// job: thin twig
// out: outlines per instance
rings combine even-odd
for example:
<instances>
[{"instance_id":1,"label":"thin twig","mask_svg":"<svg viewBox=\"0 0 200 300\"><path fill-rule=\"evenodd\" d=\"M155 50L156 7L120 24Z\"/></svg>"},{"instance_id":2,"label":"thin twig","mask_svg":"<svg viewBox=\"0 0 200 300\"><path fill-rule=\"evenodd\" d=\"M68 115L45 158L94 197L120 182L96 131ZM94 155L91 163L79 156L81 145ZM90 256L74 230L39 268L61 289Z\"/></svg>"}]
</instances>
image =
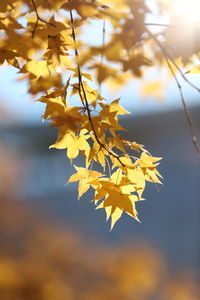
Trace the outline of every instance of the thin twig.
<instances>
[{"instance_id":1,"label":"thin twig","mask_svg":"<svg viewBox=\"0 0 200 300\"><path fill-rule=\"evenodd\" d=\"M71 9L70 11L71 26L72 30L72 37L75 45L75 49L74 49L76 61L77 67L78 79L78 83L79 89L78 87L79 96L84 107L84 109L88 110L87 109L87 108L85 104L84 100L81 93L81 87L82 77L80 67L78 60L79 55L76 45L76 37L74 25L73 15Z\"/></svg>"},{"instance_id":2,"label":"thin twig","mask_svg":"<svg viewBox=\"0 0 200 300\"><path fill-rule=\"evenodd\" d=\"M79 55L78 49L76 47L76 36L75 32L73 14L71 9L70 12L70 16L72 31L72 37L74 41L75 47L75 53L77 68L78 75L79 95L82 103L87 112L88 117L91 128L95 138L100 147L100 149L102 148L106 150L109 154L116 158L121 164L123 166L125 166L122 162L119 155L117 154L111 149L106 145L105 145L99 140L98 135L96 131L93 123L91 114L87 97L84 85L83 84L80 66L78 61Z\"/></svg>"},{"instance_id":3,"label":"thin twig","mask_svg":"<svg viewBox=\"0 0 200 300\"><path fill-rule=\"evenodd\" d=\"M144 23L145 26L156 26L163 27L161 26L166 27L175 27L172 25L168 24L154 23Z\"/></svg>"},{"instance_id":4,"label":"thin twig","mask_svg":"<svg viewBox=\"0 0 200 300\"><path fill-rule=\"evenodd\" d=\"M90 124L95 137L95 138L100 146L101 148L102 146L102 144L99 139L96 132L92 119L90 110L89 105L87 98L86 92L83 84L81 72L80 66L78 61L79 55L78 51L76 47L76 37L74 25L74 21L73 17L72 10L70 10L70 16L72 27L72 35L75 45L75 53L77 68L78 76L79 94L81 101L83 105L87 112ZM82 94L81 92L82 89ZM83 92L83 97L82 95Z\"/></svg>"},{"instance_id":5,"label":"thin twig","mask_svg":"<svg viewBox=\"0 0 200 300\"><path fill-rule=\"evenodd\" d=\"M32 37L34 38L35 34L38 24L39 20L40 21L46 24L50 25L54 27L56 27L55 24L53 24L49 22L48 22L42 18L40 16L38 12L37 7L34 0L31 0L34 10L36 14L37 19L36 20L32 33Z\"/></svg>"},{"instance_id":6,"label":"thin twig","mask_svg":"<svg viewBox=\"0 0 200 300\"><path fill-rule=\"evenodd\" d=\"M102 70L103 62L104 58L104 54L105 40L106 28L105 24L105 20L103 20L103 24L102 35L102 48L100 62L100 69L99 71L101 74ZM99 92L101 95L101 87L102 83L100 81L99 86Z\"/></svg>"},{"instance_id":7,"label":"thin twig","mask_svg":"<svg viewBox=\"0 0 200 300\"><path fill-rule=\"evenodd\" d=\"M184 98L183 91L182 92L182 87L179 82L177 77L173 70L167 57L165 57L165 59L172 74L176 82L177 86L178 87L181 99L184 110L184 111L188 125L192 142L194 147L199 155L200 153L200 147L197 141L196 135L195 135L193 123L191 115L188 107Z\"/></svg>"},{"instance_id":8,"label":"thin twig","mask_svg":"<svg viewBox=\"0 0 200 300\"><path fill-rule=\"evenodd\" d=\"M160 48L163 54L165 54L174 66L177 69L181 76L187 84L188 84L193 88L199 92L200 92L200 88L199 88L195 85L189 80L187 78L184 74L180 68L176 63L168 52L165 48L155 36L156 35L153 35L148 29L147 31L148 33L151 37L156 42Z\"/></svg>"},{"instance_id":9,"label":"thin twig","mask_svg":"<svg viewBox=\"0 0 200 300\"><path fill-rule=\"evenodd\" d=\"M169 53L168 56L168 57L172 63L178 71L179 72L181 76L188 85L189 83L189 85L200 93L200 88L199 88L195 85L189 80L187 78L179 67L176 63L171 57Z\"/></svg>"},{"instance_id":10,"label":"thin twig","mask_svg":"<svg viewBox=\"0 0 200 300\"><path fill-rule=\"evenodd\" d=\"M156 39L154 35L150 32L149 33L152 38L157 44L160 48L162 52L169 69L173 76L177 85L180 94L181 100L184 110L185 115L189 129L192 142L193 145L197 153L200 154L200 147L197 141L197 140L194 129L192 118L190 112L183 95L182 87L172 67L171 63L173 63L169 57L166 51L162 45L159 40Z\"/></svg>"}]
</instances>

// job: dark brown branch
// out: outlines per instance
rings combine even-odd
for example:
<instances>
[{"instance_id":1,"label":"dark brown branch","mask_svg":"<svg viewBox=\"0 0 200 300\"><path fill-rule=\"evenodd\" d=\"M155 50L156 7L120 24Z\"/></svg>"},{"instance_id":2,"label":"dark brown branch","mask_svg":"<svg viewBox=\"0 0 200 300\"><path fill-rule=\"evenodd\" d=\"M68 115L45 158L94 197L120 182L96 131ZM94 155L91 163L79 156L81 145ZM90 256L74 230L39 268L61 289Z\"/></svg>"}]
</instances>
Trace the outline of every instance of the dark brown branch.
<instances>
[{"instance_id":1,"label":"dark brown branch","mask_svg":"<svg viewBox=\"0 0 200 300\"><path fill-rule=\"evenodd\" d=\"M154 23L144 23L145 26L156 26L163 27L161 26L166 27L175 27L172 25L168 24Z\"/></svg>"},{"instance_id":2,"label":"dark brown branch","mask_svg":"<svg viewBox=\"0 0 200 300\"><path fill-rule=\"evenodd\" d=\"M83 105L87 112L90 124L95 137L101 148L102 146L102 145L98 138L96 131L93 124L91 114L87 97L83 83L82 78L80 66L78 60L79 55L78 51L76 47L76 37L74 25L74 21L73 17L72 10L70 10L70 15L72 30L72 37L74 41L75 47L75 53L77 68L78 76L79 94L81 101ZM83 96L82 94L83 92Z\"/></svg>"},{"instance_id":3,"label":"dark brown branch","mask_svg":"<svg viewBox=\"0 0 200 300\"><path fill-rule=\"evenodd\" d=\"M75 45L75 49L74 49L76 61L78 77L78 83L79 89L78 87L79 96L83 105L84 109L88 110L87 109L87 108L85 104L85 102L82 96L81 92L82 86L81 88L82 84L81 85L82 81L82 77L79 62L78 64L78 59L79 55L78 51L76 47L76 37L74 25L74 21L72 12L70 9L70 16L72 32L72 37Z\"/></svg>"},{"instance_id":4,"label":"dark brown branch","mask_svg":"<svg viewBox=\"0 0 200 300\"><path fill-rule=\"evenodd\" d=\"M195 85L189 80L187 78L179 67L176 63L171 57L168 53L168 58L169 58L171 62L175 67L177 69L181 76L187 84L188 84L193 88L199 92L200 92L200 88L199 88Z\"/></svg>"},{"instance_id":5,"label":"dark brown branch","mask_svg":"<svg viewBox=\"0 0 200 300\"><path fill-rule=\"evenodd\" d=\"M157 44L160 48L171 73L173 76L179 90L180 95L182 104L183 106L185 115L189 129L190 134L192 142L193 145L197 153L200 154L200 145L198 144L194 129L192 118L188 107L185 100L182 89L182 87L172 67L171 63L174 64L171 58L169 58L167 53L165 49L157 38L149 31L148 32L151 37Z\"/></svg>"},{"instance_id":6,"label":"dark brown branch","mask_svg":"<svg viewBox=\"0 0 200 300\"><path fill-rule=\"evenodd\" d=\"M46 24L50 25L54 27L56 27L55 25L47 21L40 17L39 13L38 12L37 7L34 0L31 0L35 13L37 18L32 32L32 36L34 39L35 34L38 24L39 20L40 21Z\"/></svg>"},{"instance_id":7,"label":"dark brown branch","mask_svg":"<svg viewBox=\"0 0 200 300\"><path fill-rule=\"evenodd\" d=\"M75 47L75 53L77 68L78 75L79 95L82 103L87 112L88 117L91 128L96 140L100 147L100 149L102 148L108 152L108 153L114 157L120 162L122 166L126 166L121 162L120 156L117 154L111 149L106 145L102 144L98 137L98 135L96 131L93 123L88 101L85 89L83 83L82 79L81 70L78 60L79 56L79 53L76 47L76 36L75 32L73 14L71 9L70 12L70 16L72 32L72 37L74 41ZM83 92L83 96L82 94Z\"/></svg>"},{"instance_id":8,"label":"dark brown branch","mask_svg":"<svg viewBox=\"0 0 200 300\"><path fill-rule=\"evenodd\" d=\"M103 62L104 58L104 54L105 40L106 29L105 24L105 20L103 20L103 24L102 35L102 49L101 53L100 66L100 74L102 71ZM101 95L101 87L102 83L100 81L99 86L99 92Z\"/></svg>"}]
</instances>

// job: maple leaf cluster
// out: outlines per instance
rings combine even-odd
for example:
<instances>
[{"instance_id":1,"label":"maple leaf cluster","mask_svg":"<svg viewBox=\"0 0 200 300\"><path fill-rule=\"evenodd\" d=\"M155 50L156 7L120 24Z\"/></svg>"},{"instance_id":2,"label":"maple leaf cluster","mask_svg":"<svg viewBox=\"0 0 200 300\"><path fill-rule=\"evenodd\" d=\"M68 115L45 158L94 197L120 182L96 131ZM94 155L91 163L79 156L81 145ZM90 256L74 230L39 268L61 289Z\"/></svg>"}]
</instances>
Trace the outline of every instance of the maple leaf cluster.
<instances>
[{"instance_id":1,"label":"maple leaf cluster","mask_svg":"<svg viewBox=\"0 0 200 300\"><path fill-rule=\"evenodd\" d=\"M143 146L134 141L127 141L121 137L120 132L124 130L118 121L118 116L129 113L119 105L119 98L110 102L101 95L101 84L111 79L124 83L129 76L142 77L144 69L155 65L155 61L161 64L163 60L162 51L155 36L151 34L145 21L147 16L151 11L144 0L93 1L83 0L56 0L52 1L36 0L9 0L0 2L0 28L1 32L0 49L0 63L6 62L18 69L21 79L28 80L29 86L28 92L35 96L39 95L37 100L47 105L42 118L49 120L50 124L58 129L58 139L51 147L59 149L66 149L67 157L72 160L79 156L84 157L84 167L75 167L77 172L69 178L69 182L79 181L78 190L79 198L91 188L95 189L95 193L93 201L97 208L102 208L106 210L107 219L111 218L111 229L124 212L137 220L136 202L142 200L146 182L160 183L161 176L157 170L160 158L153 157ZM84 43L84 35L82 39L82 29L91 25L94 20L99 21L104 20L102 45L94 46ZM112 27L112 32L105 39L105 21ZM158 0L158 7L161 14L165 10ZM159 33L163 39L166 32L162 29ZM97 171L98 164L102 171ZM155 83L153 89L158 89ZM79 105L72 105L78 101Z\"/></svg>"}]
</instances>

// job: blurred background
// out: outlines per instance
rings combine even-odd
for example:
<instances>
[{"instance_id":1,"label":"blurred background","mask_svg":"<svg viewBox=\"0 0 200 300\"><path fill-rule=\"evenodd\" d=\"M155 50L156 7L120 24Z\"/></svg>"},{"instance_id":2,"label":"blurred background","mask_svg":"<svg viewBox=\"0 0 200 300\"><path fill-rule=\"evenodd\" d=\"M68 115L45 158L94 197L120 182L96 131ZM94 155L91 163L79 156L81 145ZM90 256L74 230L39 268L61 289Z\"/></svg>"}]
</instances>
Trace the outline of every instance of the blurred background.
<instances>
[{"instance_id":1,"label":"blurred background","mask_svg":"<svg viewBox=\"0 0 200 300\"><path fill-rule=\"evenodd\" d=\"M148 200L138 203L137 207L142 223L138 223L128 216L124 216L109 233L109 224L105 224L105 216L103 211L94 209L91 192L78 202L76 184L64 185L74 171L64 152L47 148L56 140L56 131L40 120L43 110L43 105L32 101L26 93L27 87L25 82L16 82L16 74L14 69L5 66L0 69L1 102L0 107L1 122L0 133L0 245L0 300L66 300L70 299L85 300L101 299L164 300L200 300L199 284L200 266L200 160L191 143L184 114L179 102L175 88L172 84L166 94L166 99L159 103L153 99L140 100L139 94L132 89L132 83L119 92L126 101L121 103L128 109L132 111L134 115L121 119L122 125L128 129L126 136L131 140L144 144L153 155L164 157L159 169L164 178L162 186L152 185L146 189L144 197ZM186 96L189 100L197 137L200 137L200 108L197 104L199 100L196 94L185 87Z\"/></svg>"}]
</instances>

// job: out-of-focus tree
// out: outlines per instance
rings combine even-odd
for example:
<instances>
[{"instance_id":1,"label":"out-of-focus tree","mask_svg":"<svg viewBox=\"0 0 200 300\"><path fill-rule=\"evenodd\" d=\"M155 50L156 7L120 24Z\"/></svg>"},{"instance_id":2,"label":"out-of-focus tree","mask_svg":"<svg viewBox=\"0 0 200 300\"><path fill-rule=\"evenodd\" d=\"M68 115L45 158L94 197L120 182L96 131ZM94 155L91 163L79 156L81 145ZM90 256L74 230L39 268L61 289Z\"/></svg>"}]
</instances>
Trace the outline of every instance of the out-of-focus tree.
<instances>
[{"instance_id":1,"label":"out-of-focus tree","mask_svg":"<svg viewBox=\"0 0 200 300\"><path fill-rule=\"evenodd\" d=\"M169 300L198 300L200 291L196 281L187 270L181 273L169 269L162 255L151 247L143 243L109 247L104 245L95 244L71 229L58 225L53 225L41 215L34 211L29 202L25 202L16 198L14 182L19 178L19 170L14 162L20 159L11 155L4 146L4 155L5 161L9 166L9 189L7 184L1 185L0 219L0 300L7 300L98 300L103 299L108 300L113 299L118 300ZM1 173L1 179L5 176L4 181L8 177L7 173Z\"/></svg>"},{"instance_id":2,"label":"out-of-focus tree","mask_svg":"<svg viewBox=\"0 0 200 300\"><path fill-rule=\"evenodd\" d=\"M170 272L161 255L156 251L146 245L132 245L109 248L104 246L91 244L74 232L56 227L42 221L40 217L22 203L7 199L0 201L0 296L0 300L72 300L76 299L91 300L105 299L144 300L160 299L185 300L198 300L200 291L196 282L186 273L178 274L174 271Z\"/></svg>"},{"instance_id":3,"label":"out-of-focus tree","mask_svg":"<svg viewBox=\"0 0 200 300\"><path fill-rule=\"evenodd\" d=\"M0 22L1 36L0 63L6 62L18 69L22 79L26 79L29 84L29 93L38 97L37 101L45 103L46 107L43 118L49 120L52 126L58 127L58 139L51 147L59 149L67 149L67 157L72 160L81 155L85 161L83 168L75 167L77 172L70 178L69 182L79 181L78 192L80 198L91 187L95 190L94 201L98 208L105 208L107 218L111 218L111 229L124 212L138 220L135 202L143 199L142 195L147 181L159 184L161 176L157 169L160 158L154 157L141 145L136 142L123 139L120 133L123 129L118 122L118 116L129 113L119 105L119 98L110 102L105 99L101 92L102 84L111 79L123 86L130 77L142 78L144 70L153 66L167 67L177 84L187 120L193 144L199 154L200 149L197 143L189 111L184 98L178 74L190 85L199 92L199 88L189 81L182 68L186 68L188 72L199 72L199 66L192 67L194 63L194 56L200 53L199 27L196 19L191 15L191 22L185 21L185 13L189 10L184 1L173 1L157 0L153 1L159 18L167 15L169 20L168 24L149 23L148 18L156 15L144 0L93 1L87 0L56 0L52 1L36 0L1 1L0 8ZM102 37L99 46L85 43L82 31L89 32L95 19L102 26L99 33ZM161 83L153 82L142 90L160 94ZM199 9L198 2L193 0L191 6ZM182 30L187 40L183 42L180 38ZM98 164L102 167L102 171L98 172L94 170ZM191 34L186 36L185 30ZM78 100L79 104L75 104L74 100ZM177 12L177 6L182 9Z\"/></svg>"},{"instance_id":4,"label":"out-of-focus tree","mask_svg":"<svg viewBox=\"0 0 200 300\"><path fill-rule=\"evenodd\" d=\"M20 167L22 160L19 153L18 153L12 149L11 149L2 142L0 144L0 166L1 164L0 173L0 198L4 199L4 198L9 196L13 198L19 191L19 187L22 180L21 168Z\"/></svg>"}]
</instances>

